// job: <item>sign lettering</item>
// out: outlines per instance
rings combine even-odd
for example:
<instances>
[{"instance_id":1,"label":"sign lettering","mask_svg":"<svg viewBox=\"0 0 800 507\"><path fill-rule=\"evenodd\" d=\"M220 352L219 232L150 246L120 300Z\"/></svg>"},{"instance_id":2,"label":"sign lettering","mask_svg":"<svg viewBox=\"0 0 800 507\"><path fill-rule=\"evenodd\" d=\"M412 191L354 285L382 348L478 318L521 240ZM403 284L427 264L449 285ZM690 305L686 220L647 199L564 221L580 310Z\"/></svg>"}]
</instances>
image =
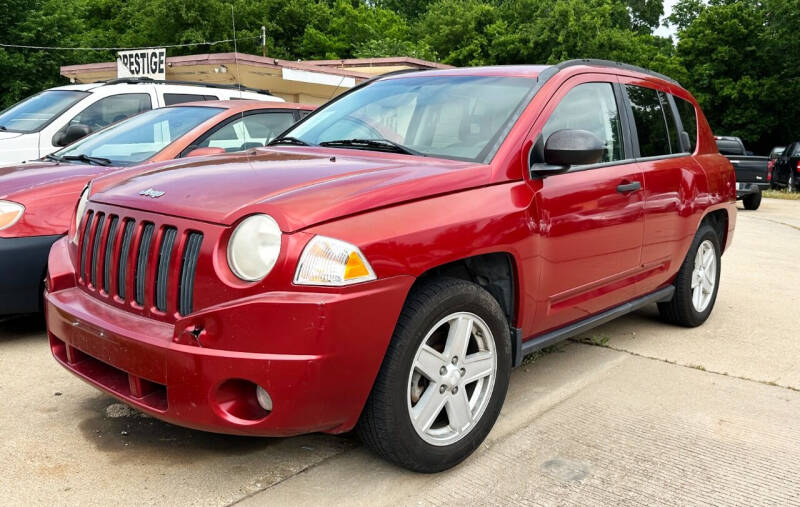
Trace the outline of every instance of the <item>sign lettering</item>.
<instances>
[{"instance_id":1,"label":"sign lettering","mask_svg":"<svg viewBox=\"0 0 800 507\"><path fill-rule=\"evenodd\" d=\"M143 50L121 51L117 53L117 78L136 77L145 77L157 80L166 80L165 67L166 51L163 47L159 49L149 49Z\"/></svg>"}]
</instances>

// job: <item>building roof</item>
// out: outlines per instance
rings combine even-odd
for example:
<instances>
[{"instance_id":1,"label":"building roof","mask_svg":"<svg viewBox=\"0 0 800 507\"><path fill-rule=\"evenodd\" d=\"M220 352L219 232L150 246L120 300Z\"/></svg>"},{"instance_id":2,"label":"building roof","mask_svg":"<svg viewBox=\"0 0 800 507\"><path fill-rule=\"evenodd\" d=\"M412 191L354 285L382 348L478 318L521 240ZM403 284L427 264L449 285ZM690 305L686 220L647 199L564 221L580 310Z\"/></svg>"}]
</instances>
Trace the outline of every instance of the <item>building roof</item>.
<instances>
[{"instance_id":1,"label":"building roof","mask_svg":"<svg viewBox=\"0 0 800 507\"><path fill-rule=\"evenodd\" d=\"M452 66L411 57L399 56L395 57L361 58L326 60L304 60L305 63L312 64L316 66L349 68L366 67L371 67L404 66L423 69L443 69L452 68Z\"/></svg>"}]
</instances>

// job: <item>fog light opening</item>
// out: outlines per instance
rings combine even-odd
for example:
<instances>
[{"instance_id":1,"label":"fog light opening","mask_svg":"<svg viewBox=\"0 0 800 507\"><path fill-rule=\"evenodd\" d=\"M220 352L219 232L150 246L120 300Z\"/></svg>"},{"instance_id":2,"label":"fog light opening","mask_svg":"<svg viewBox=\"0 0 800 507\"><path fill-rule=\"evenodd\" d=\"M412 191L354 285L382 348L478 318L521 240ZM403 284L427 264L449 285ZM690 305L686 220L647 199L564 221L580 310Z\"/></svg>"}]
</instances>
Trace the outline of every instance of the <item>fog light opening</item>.
<instances>
[{"instance_id":1,"label":"fog light opening","mask_svg":"<svg viewBox=\"0 0 800 507\"><path fill-rule=\"evenodd\" d=\"M268 412L271 412L273 408L272 400L270 396L266 390L262 387L257 385L256 388L256 396L258 403L262 409Z\"/></svg>"}]
</instances>

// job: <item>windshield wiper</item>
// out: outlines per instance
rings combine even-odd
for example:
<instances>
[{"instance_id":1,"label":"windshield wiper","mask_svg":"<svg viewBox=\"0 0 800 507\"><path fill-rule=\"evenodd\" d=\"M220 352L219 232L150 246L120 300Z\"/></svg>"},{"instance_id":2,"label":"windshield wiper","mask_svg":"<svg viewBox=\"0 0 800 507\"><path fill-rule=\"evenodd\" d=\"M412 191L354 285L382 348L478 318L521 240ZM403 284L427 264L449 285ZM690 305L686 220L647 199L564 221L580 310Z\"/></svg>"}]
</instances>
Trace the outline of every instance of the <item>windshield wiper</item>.
<instances>
[{"instance_id":1,"label":"windshield wiper","mask_svg":"<svg viewBox=\"0 0 800 507\"><path fill-rule=\"evenodd\" d=\"M341 140L333 140L320 143L320 146L331 147L353 147L359 149L375 149L379 151L386 151L411 155L420 156L427 156L422 153L387 139L343 139Z\"/></svg>"},{"instance_id":2,"label":"windshield wiper","mask_svg":"<svg viewBox=\"0 0 800 507\"><path fill-rule=\"evenodd\" d=\"M7 128L5 126L1 125L0 126L0 131L7 131Z\"/></svg>"},{"instance_id":3,"label":"windshield wiper","mask_svg":"<svg viewBox=\"0 0 800 507\"><path fill-rule=\"evenodd\" d=\"M267 146L270 146L282 144L286 144L302 146L310 146L310 144L300 139L290 136L286 136L288 137L283 137L275 139L268 143Z\"/></svg>"},{"instance_id":4,"label":"windshield wiper","mask_svg":"<svg viewBox=\"0 0 800 507\"><path fill-rule=\"evenodd\" d=\"M112 162L110 159L99 157L94 157L84 154L78 155L66 155L61 158L67 160L71 160L80 161L93 164L104 166L110 166Z\"/></svg>"},{"instance_id":5,"label":"windshield wiper","mask_svg":"<svg viewBox=\"0 0 800 507\"><path fill-rule=\"evenodd\" d=\"M63 158L60 157L53 154L48 154L43 157L43 159L56 161L57 162L63 162Z\"/></svg>"}]
</instances>

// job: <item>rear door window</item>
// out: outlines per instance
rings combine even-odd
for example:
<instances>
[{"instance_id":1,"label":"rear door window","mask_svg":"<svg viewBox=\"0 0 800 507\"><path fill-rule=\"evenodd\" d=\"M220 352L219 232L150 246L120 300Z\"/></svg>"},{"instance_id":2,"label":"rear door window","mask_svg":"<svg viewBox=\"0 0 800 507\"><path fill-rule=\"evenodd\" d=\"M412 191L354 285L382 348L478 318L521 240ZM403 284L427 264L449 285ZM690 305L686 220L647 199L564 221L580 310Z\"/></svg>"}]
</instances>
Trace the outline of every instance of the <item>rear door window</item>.
<instances>
[{"instance_id":1,"label":"rear door window","mask_svg":"<svg viewBox=\"0 0 800 507\"><path fill-rule=\"evenodd\" d=\"M679 113L683 127L683 131L687 133L689 138L691 151L694 152L697 144L697 118L695 108L693 104L679 97L673 96L675 104Z\"/></svg>"},{"instance_id":2,"label":"rear door window","mask_svg":"<svg viewBox=\"0 0 800 507\"><path fill-rule=\"evenodd\" d=\"M191 94L165 93L164 96L164 100L165 106L189 102L201 101L218 100L216 96L209 95Z\"/></svg>"},{"instance_id":3,"label":"rear door window","mask_svg":"<svg viewBox=\"0 0 800 507\"><path fill-rule=\"evenodd\" d=\"M652 157L668 155L672 154L672 150L665 117L662 108L658 90L638 86L626 85L633 112L634 120L638 136L640 152L640 157Z\"/></svg>"},{"instance_id":4,"label":"rear door window","mask_svg":"<svg viewBox=\"0 0 800 507\"><path fill-rule=\"evenodd\" d=\"M117 122L145 111L152 109L152 104L150 95L146 93L138 93L136 94L122 94L109 96L101 99L89 106L81 112L70 121L69 125L73 125L80 124L88 126L93 132L113 123Z\"/></svg>"},{"instance_id":5,"label":"rear door window","mask_svg":"<svg viewBox=\"0 0 800 507\"><path fill-rule=\"evenodd\" d=\"M542 130L542 140L545 144L551 134L561 129L573 129L586 130L594 134L605 144L606 150L601 162L609 162L624 159L624 153L622 141L620 117L613 89L612 84L603 82L594 82L577 85L567 93L552 113Z\"/></svg>"},{"instance_id":6,"label":"rear door window","mask_svg":"<svg viewBox=\"0 0 800 507\"><path fill-rule=\"evenodd\" d=\"M240 151L256 147L261 147L265 145L279 134L290 127L295 122L292 110L285 112L265 112L246 115L228 123L210 134L199 142L195 147L205 147L222 148L229 152Z\"/></svg>"}]
</instances>

